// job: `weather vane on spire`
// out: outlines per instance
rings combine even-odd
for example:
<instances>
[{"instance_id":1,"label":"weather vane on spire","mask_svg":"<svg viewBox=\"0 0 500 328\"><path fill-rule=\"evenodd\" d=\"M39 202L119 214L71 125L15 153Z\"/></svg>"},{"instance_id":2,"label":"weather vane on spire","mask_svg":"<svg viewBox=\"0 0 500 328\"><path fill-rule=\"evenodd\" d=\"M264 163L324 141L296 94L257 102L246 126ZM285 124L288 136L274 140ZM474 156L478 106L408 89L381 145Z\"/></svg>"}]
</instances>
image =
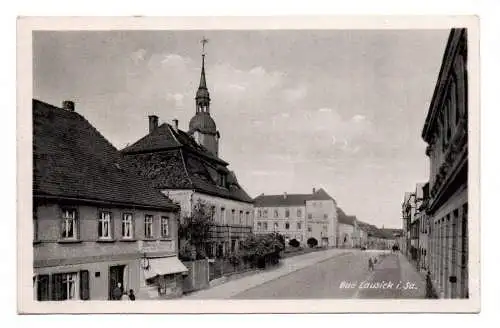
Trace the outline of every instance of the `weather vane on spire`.
<instances>
[{"instance_id":1,"label":"weather vane on spire","mask_svg":"<svg viewBox=\"0 0 500 328\"><path fill-rule=\"evenodd\" d=\"M205 55L205 46L208 42L209 40L204 37L203 37L201 41L199 42L202 43L202 55Z\"/></svg>"}]
</instances>

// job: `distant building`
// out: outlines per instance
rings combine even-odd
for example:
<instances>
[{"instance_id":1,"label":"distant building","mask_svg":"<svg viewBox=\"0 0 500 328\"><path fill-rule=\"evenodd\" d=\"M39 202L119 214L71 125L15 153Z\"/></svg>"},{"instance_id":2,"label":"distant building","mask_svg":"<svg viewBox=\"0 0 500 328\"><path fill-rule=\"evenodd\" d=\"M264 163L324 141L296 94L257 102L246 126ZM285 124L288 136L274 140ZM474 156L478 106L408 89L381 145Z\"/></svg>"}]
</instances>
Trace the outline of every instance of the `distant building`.
<instances>
[{"instance_id":1,"label":"distant building","mask_svg":"<svg viewBox=\"0 0 500 328\"><path fill-rule=\"evenodd\" d=\"M337 209L338 226L337 224L338 230L337 234L338 238L337 244L339 248L340 247L349 248L360 247L359 229L356 217L348 215L339 207Z\"/></svg>"},{"instance_id":2,"label":"distant building","mask_svg":"<svg viewBox=\"0 0 500 328\"><path fill-rule=\"evenodd\" d=\"M444 298L468 298L468 152L468 112L467 29L452 29L448 39L436 85L422 133L422 137L427 144L426 154L429 158L430 170L429 183L430 195L426 210L430 220L429 228L430 234L430 269L432 281L440 296Z\"/></svg>"},{"instance_id":3,"label":"distant building","mask_svg":"<svg viewBox=\"0 0 500 328\"><path fill-rule=\"evenodd\" d=\"M194 206L199 202L203 202L210 208L214 221L211 239L206 241L205 248L206 255L211 258L222 257L238 250L240 243L252 232L253 222L253 200L238 182L234 173L227 168L229 164L220 158L218 149L220 136L215 123L210 114L210 98L206 83L205 68L205 55L203 55L200 82L195 99L196 111L189 123L189 129L186 133L180 129L177 120L173 120L172 125L165 123L158 125L158 117L154 115L149 116L149 133L131 145L121 151L126 160L134 166L142 176L150 180L154 186L179 204L181 208L181 219L192 215Z\"/></svg>"},{"instance_id":4,"label":"distant building","mask_svg":"<svg viewBox=\"0 0 500 328\"><path fill-rule=\"evenodd\" d=\"M403 238L404 242L401 246L402 253L415 261L417 256L417 251L415 245L415 240L418 238L415 229L412 229L412 223L415 219L416 209L416 197L415 192L405 192L405 193L402 205L403 234Z\"/></svg>"},{"instance_id":5,"label":"distant building","mask_svg":"<svg viewBox=\"0 0 500 328\"><path fill-rule=\"evenodd\" d=\"M33 99L33 190L34 298L39 301L78 300L111 300L113 290L120 283L123 291L134 290L138 299L148 299L176 297L182 295L182 274L188 270L178 259L177 226L179 207L141 178L123 162L119 152L83 117L74 110L74 103L67 101L59 108Z\"/></svg>"},{"instance_id":6,"label":"distant building","mask_svg":"<svg viewBox=\"0 0 500 328\"><path fill-rule=\"evenodd\" d=\"M292 239L296 239L304 245L306 244L309 238L315 238L320 246L335 246L337 233L337 206L335 201L324 189L314 190L311 194L289 194L285 193L281 195L261 195L255 198L255 221L254 230L256 234L263 233L277 232L284 235L288 240Z\"/></svg>"}]
</instances>

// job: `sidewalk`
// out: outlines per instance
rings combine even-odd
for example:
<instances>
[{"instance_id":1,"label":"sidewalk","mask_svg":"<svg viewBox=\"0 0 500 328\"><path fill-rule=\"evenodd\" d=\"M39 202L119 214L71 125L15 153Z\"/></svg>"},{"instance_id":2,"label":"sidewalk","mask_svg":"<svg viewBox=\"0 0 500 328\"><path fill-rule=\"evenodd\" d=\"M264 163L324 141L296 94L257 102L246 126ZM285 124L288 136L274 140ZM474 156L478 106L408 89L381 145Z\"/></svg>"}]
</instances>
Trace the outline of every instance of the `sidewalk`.
<instances>
[{"instance_id":1,"label":"sidewalk","mask_svg":"<svg viewBox=\"0 0 500 328\"><path fill-rule=\"evenodd\" d=\"M403 283L409 282L415 284L416 289L407 289L402 291L404 298L416 298L418 299L426 297L426 285L425 276L415 268L403 254L399 253L398 255L399 259L400 267L401 272L400 273Z\"/></svg>"},{"instance_id":2,"label":"sidewalk","mask_svg":"<svg viewBox=\"0 0 500 328\"><path fill-rule=\"evenodd\" d=\"M301 269L340 255L356 252L356 250L346 249L330 249L324 251L314 252L283 259L281 261L281 265L273 270L263 272L248 276L219 285L209 289L199 291L182 297L182 299L228 299L242 292L265 283L276 279Z\"/></svg>"}]
</instances>

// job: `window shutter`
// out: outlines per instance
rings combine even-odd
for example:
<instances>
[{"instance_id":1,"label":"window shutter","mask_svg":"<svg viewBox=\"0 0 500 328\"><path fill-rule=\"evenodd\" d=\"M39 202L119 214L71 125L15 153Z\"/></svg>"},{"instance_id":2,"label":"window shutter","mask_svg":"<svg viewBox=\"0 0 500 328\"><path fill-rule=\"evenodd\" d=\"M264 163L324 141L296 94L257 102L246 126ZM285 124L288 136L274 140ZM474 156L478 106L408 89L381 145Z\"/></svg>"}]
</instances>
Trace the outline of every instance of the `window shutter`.
<instances>
[{"instance_id":1,"label":"window shutter","mask_svg":"<svg viewBox=\"0 0 500 328\"><path fill-rule=\"evenodd\" d=\"M49 275L40 275L38 276L37 287L37 300L40 301L46 301L50 299L49 290L49 281L50 283Z\"/></svg>"},{"instance_id":2,"label":"window shutter","mask_svg":"<svg viewBox=\"0 0 500 328\"><path fill-rule=\"evenodd\" d=\"M89 271L85 270L81 270L83 271L80 271L80 298L83 300L88 300L90 299L90 295L89 276Z\"/></svg>"},{"instance_id":3,"label":"window shutter","mask_svg":"<svg viewBox=\"0 0 500 328\"><path fill-rule=\"evenodd\" d=\"M64 225L64 211L62 211L61 210L59 219L60 221L60 229L59 234L61 239L64 238L64 230L65 232Z\"/></svg>"},{"instance_id":4,"label":"window shutter","mask_svg":"<svg viewBox=\"0 0 500 328\"><path fill-rule=\"evenodd\" d=\"M115 235L115 222L114 217L112 212L109 212L110 224L109 222L110 234L110 239L114 239Z\"/></svg>"},{"instance_id":5,"label":"window shutter","mask_svg":"<svg viewBox=\"0 0 500 328\"><path fill-rule=\"evenodd\" d=\"M102 232L101 228L100 219L102 215L102 212L98 211L96 223L97 223L97 238L95 239L99 239L102 236Z\"/></svg>"},{"instance_id":6,"label":"window shutter","mask_svg":"<svg viewBox=\"0 0 500 328\"><path fill-rule=\"evenodd\" d=\"M63 281L63 275L61 274L55 274L53 275L52 276L52 300L63 300L64 298L64 294L63 296L64 290Z\"/></svg>"},{"instance_id":7,"label":"window shutter","mask_svg":"<svg viewBox=\"0 0 500 328\"><path fill-rule=\"evenodd\" d=\"M81 224L78 210L75 209L75 222L74 226L76 230L76 232L75 236L77 240L80 240L81 236Z\"/></svg>"}]
</instances>

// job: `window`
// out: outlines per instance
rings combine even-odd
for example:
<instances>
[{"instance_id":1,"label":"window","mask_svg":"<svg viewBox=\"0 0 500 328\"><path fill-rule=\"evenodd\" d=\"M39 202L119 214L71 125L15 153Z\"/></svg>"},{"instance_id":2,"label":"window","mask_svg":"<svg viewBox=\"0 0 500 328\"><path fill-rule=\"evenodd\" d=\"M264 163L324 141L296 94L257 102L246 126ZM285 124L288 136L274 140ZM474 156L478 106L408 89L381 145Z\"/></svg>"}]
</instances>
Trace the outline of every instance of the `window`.
<instances>
[{"instance_id":1,"label":"window","mask_svg":"<svg viewBox=\"0 0 500 328\"><path fill-rule=\"evenodd\" d=\"M274 211L274 218L278 218L279 216L279 212L276 208Z\"/></svg>"},{"instance_id":2,"label":"window","mask_svg":"<svg viewBox=\"0 0 500 328\"><path fill-rule=\"evenodd\" d=\"M145 237L146 239L150 239L153 238L153 216L151 215L145 215L145 227L144 225Z\"/></svg>"},{"instance_id":3,"label":"window","mask_svg":"<svg viewBox=\"0 0 500 328\"><path fill-rule=\"evenodd\" d=\"M242 225L243 223L243 211L240 211L239 214L239 224Z\"/></svg>"},{"instance_id":4,"label":"window","mask_svg":"<svg viewBox=\"0 0 500 328\"><path fill-rule=\"evenodd\" d=\"M289 209L285 209L285 217L288 218L290 217L290 210Z\"/></svg>"},{"instance_id":5,"label":"window","mask_svg":"<svg viewBox=\"0 0 500 328\"><path fill-rule=\"evenodd\" d=\"M263 222L263 230L266 231L268 230L268 226L267 222Z\"/></svg>"},{"instance_id":6,"label":"window","mask_svg":"<svg viewBox=\"0 0 500 328\"><path fill-rule=\"evenodd\" d=\"M268 211L269 210L265 209L263 211L263 217L266 218L268 217Z\"/></svg>"},{"instance_id":7,"label":"window","mask_svg":"<svg viewBox=\"0 0 500 328\"><path fill-rule=\"evenodd\" d=\"M328 219L328 214L324 214L324 219Z\"/></svg>"},{"instance_id":8,"label":"window","mask_svg":"<svg viewBox=\"0 0 500 328\"><path fill-rule=\"evenodd\" d=\"M285 229L288 230L289 230L290 226L290 225L287 221L285 224Z\"/></svg>"},{"instance_id":9,"label":"window","mask_svg":"<svg viewBox=\"0 0 500 328\"><path fill-rule=\"evenodd\" d=\"M211 216L211 220L214 221L215 219L216 212L216 208L215 206L211 206L211 213L210 211Z\"/></svg>"},{"instance_id":10,"label":"window","mask_svg":"<svg viewBox=\"0 0 500 328\"><path fill-rule=\"evenodd\" d=\"M231 224L235 224L236 222L235 210L233 208L231 211Z\"/></svg>"},{"instance_id":11,"label":"window","mask_svg":"<svg viewBox=\"0 0 500 328\"><path fill-rule=\"evenodd\" d=\"M232 239L231 242L231 253L234 253L235 252L236 240Z\"/></svg>"},{"instance_id":12,"label":"window","mask_svg":"<svg viewBox=\"0 0 500 328\"><path fill-rule=\"evenodd\" d=\"M308 232L312 232L312 226L308 226Z\"/></svg>"},{"instance_id":13,"label":"window","mask_svg":"<svg viewBox=\"0 0 500 328\"><path fill-rule=\"evenodd\" d=\"M98 225L98 238L101 239L110 239L112 238L111 229L111 213L109 212L101 212L100 215Z\"/></svg>"},{"instance_id":14,"label":"window","mask_svg":"<svg viewBox=\"0 0 500 328\"><path fill-rule=\"evenodd\" d=\"M62 273L60 274L56 274L52 275L52 300L72 300L78 298L76 284L77 286L77 273Z\"/></svg>"},{"instance_id":15,"label":"window","mask_svg":"<svg viewBox=\"0 0 500 328\"><path fill-rule=\"evenodd\" d=\"M248 210L246 213L246 225L251 226L253 225L250 218L250 213Z\"/></svg>"},{"instance_id":16,"label":"window","mask_svg":"<svg viewBox=\"0 0 500 328\"><path fill-rule=\"evenodd\" d=\"M226 224L225 212L225 208L223 206L221 209L221 222L222 224Z\"/></svg>"},{"instance_id":17,"label":"window","mask_svg":"<svg viewBox=\"0 0 500 328\"><path fill-rule=\"evenodd\" d=\"M312 215L310 212L308 215L308 219L312 219Z\"/></svg>"},{"instance_id":18,"label":"window","mask_svg":"<svg viewBox=\"0 0 500 328\"><path fill-rule=\"evenodd\" d=\"M301 230L301 222L297 222L297 230Z\"/></svg>"},{"instance_id":19,"label":"window","mask_svg":"<svg viewBox=\"0 0 500 328\"><path fill-rule=\"evenodd\" d=\"M274 228L276 231L279 227L279 226L278 222L275 222L274 224Z\"/></svg>"},{"instance_id":20,"label":"window","mask_svg":"<svg viewBox=\"0 0 500 328\"><path fill-rule=\"evenodd\" d=\"M301 209L297 209L297 217L301 217L302 214Z\"/></svg>"},{"instance_id":21,"label":"window","mask_svg":"<svg viewBox=\"0 0 500 328\"><path fill-rule=\"evenodd\" d=\"M62 222L61 233L61 238L64 239L76 239L76 231L77 227L76 222L76 210L72 209L64 209L63 212Z\"/></svg>"},{"instance_id":22,"label":"window","mask_svg":"<svg viewBox=\"0 0 500 328\"><path fill-rule=\"evenodd\" d=\"M257 225L257 230L260 231L262 227L262 223L260 222L258 222Z\"/></svg>"},{"instance_id":23,"label":"window","mask_svg":"<svg viewBox=\"0 0 500 328\"><path fill-rule=\"evenodd\" d=\"M167 217L161 217L161 237L164 238L168 238L169 236L169 218Z\"/></svg>"},{"instance_id":24,"label":"window","mask_svg":"<svg viewBox=\"0 0 500 328\"><path fill-rule=\"evenodd\" d=\"M132 239L133 237L133 229L132 214L128 213L124 213L122 219L122 238L127 239Z\"/></svg>"},{"instance_id":25,"label":"window","mask_svg":"<svg viewBox=\"0 0 500 328\"><path fill-rule=\"evenodd\" d=\"M262 211L259 209L257 212L257 217L260 218L262 217Z\"/></svg>"}]
</instances>

